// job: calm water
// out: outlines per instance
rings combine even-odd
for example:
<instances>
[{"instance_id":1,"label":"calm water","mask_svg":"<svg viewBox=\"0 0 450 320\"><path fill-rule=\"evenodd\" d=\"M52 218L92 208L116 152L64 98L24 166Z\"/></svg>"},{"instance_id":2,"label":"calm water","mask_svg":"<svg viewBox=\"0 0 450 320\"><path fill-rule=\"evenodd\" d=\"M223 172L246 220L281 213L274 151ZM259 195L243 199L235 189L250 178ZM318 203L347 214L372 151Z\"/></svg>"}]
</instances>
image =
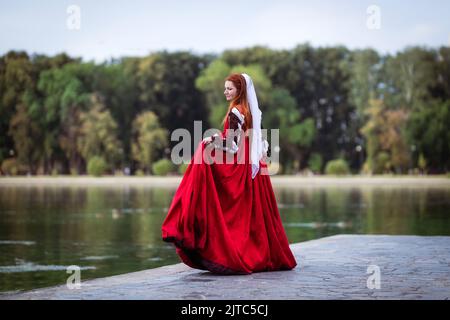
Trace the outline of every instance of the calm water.
<instances>
[{"instance_id":1,"label":"calm water","mask_svg":"<svg viewBox=\"0 0 450 320\"><path fill-rule=\"evenodd\" d=\"M160 228L176 189L133 187L127 186L111 188L103 187L9 187L1 186L0 194L0 292L35 288L66 283L67 278L66 267L72 265L81 266L81 280L142 270L180 262L172 245L161 241ZM375 187L355 188L337 187L293 189L279 188L275 190L283 223L291 243L303 241L341 233L372 234L450 235L450 188L423 188Z\"/></svg>"}]
</instances>

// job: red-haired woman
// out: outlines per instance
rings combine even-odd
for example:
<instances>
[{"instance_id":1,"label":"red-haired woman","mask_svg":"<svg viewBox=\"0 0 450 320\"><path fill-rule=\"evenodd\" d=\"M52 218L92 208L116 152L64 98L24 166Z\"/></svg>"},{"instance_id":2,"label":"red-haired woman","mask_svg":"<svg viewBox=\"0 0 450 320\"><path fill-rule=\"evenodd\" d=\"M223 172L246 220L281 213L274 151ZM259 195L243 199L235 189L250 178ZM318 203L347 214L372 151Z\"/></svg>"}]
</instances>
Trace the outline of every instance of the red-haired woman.
<instances>
[{"instance_id":1,"label":"red-haired woman","mask_svg":"<svg viewBox=\"0 0 450 320\"><path fill-rule=\"evenodd\" d=\"M288 240L282 225L270 179L267 173L267 166L263 160L267 152L267 142L261 138L261 116L252 79L246 74L231 74L225 81L225 97L230 103L224 122L223 132L203 140L198 147L175 194L162 227L162 237L164 241L174 243L178 254L184 263L191 267L206 270L220 274L248 274L255 272L281 270L290 270L296 266L296 261L289 247ZM208 153L208 161L204 160Z\"/></svg>"}]
</instances>

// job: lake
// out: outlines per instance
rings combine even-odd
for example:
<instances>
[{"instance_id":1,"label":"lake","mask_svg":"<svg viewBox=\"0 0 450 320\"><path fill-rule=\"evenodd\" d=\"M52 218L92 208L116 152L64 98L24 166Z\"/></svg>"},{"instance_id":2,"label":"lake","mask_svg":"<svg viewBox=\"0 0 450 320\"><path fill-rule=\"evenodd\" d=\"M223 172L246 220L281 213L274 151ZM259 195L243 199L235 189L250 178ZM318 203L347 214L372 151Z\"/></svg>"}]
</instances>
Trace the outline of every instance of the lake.
<instances>
[{"instance_id":1,"label":"lake","mask_svg":"<svg viewBox=\"0 0 450 320\"><path fill-rule=\"evenodd\" d=\"M160 228L177 187L154 187L126 184L117 186L0 185L0 292L22 290L64 284L70 275L66 272L68 265L80 266L82 280L142 270L180 262L172 244L162 242ZM450 188L448 184L443 186L423 186L419 185L358 185L354 186L324 185L310 186L300 185L295 187L278 185L274 186L281 216L290 244L337 234L445 235L450 235Z\"/></svg>"}]
</instances>

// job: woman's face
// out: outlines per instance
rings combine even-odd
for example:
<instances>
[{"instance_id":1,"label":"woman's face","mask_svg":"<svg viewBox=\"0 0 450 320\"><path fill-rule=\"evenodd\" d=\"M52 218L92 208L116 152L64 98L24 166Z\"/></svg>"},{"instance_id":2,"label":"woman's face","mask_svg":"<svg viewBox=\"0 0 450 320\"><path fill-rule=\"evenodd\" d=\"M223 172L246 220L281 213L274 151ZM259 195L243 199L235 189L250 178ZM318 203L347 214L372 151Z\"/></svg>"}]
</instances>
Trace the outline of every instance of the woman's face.
<instances>
[{"instance_id":1,"label":"woman's face","mask_svg":"<svg viewBox=\"0 0 450 320\"><path fill-rule=\"evenodd\" d=\"M232 101L237 95L237 89L232 81L226 81L225 84L225 89L224 94L227 100L228 101Z\"/></svg>"}]
</instances>

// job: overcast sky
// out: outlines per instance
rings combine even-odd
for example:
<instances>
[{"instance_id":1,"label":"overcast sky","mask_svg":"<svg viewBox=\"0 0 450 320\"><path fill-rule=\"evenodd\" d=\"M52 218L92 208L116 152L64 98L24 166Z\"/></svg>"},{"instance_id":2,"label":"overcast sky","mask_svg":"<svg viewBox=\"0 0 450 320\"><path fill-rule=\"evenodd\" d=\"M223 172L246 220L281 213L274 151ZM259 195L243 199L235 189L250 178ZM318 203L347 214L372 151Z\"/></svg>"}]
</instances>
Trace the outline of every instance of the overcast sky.
<instances>
[{"instance_id":1,"label":"overcast sky","mask_svg":"<svg viewBox=\"0 0 450 320\"><path fill-rule=\"evenodd\" d=\"M123 56L141 56L164 49L169 51L188 50L194 53L219 53L226 49L241 48L256 45L263 45L276 49L290 49L298 44L308 42L314 46L344 45L351 49L371 47L382 53L394 53L410 45L433 47L450 46L450 0L408 1L404 0L376 1L352 0L309 1L295 0L286 1L244 0L210 1L198 0L160 0L156 1L124 0L111 1L97 0L52 0L0 0L0 55L12 50L24 50L30 53L40 53L52 55L62 52L88 60L100 61ZM80 10L80 29L71 29L76 14L67 12L69 5L76 5ZM380 10L379 20L375 11L366 12L371 5L376 5ZM376 20L380 22L380 28L375 30Z\"/></svg>"}]
</instances>

